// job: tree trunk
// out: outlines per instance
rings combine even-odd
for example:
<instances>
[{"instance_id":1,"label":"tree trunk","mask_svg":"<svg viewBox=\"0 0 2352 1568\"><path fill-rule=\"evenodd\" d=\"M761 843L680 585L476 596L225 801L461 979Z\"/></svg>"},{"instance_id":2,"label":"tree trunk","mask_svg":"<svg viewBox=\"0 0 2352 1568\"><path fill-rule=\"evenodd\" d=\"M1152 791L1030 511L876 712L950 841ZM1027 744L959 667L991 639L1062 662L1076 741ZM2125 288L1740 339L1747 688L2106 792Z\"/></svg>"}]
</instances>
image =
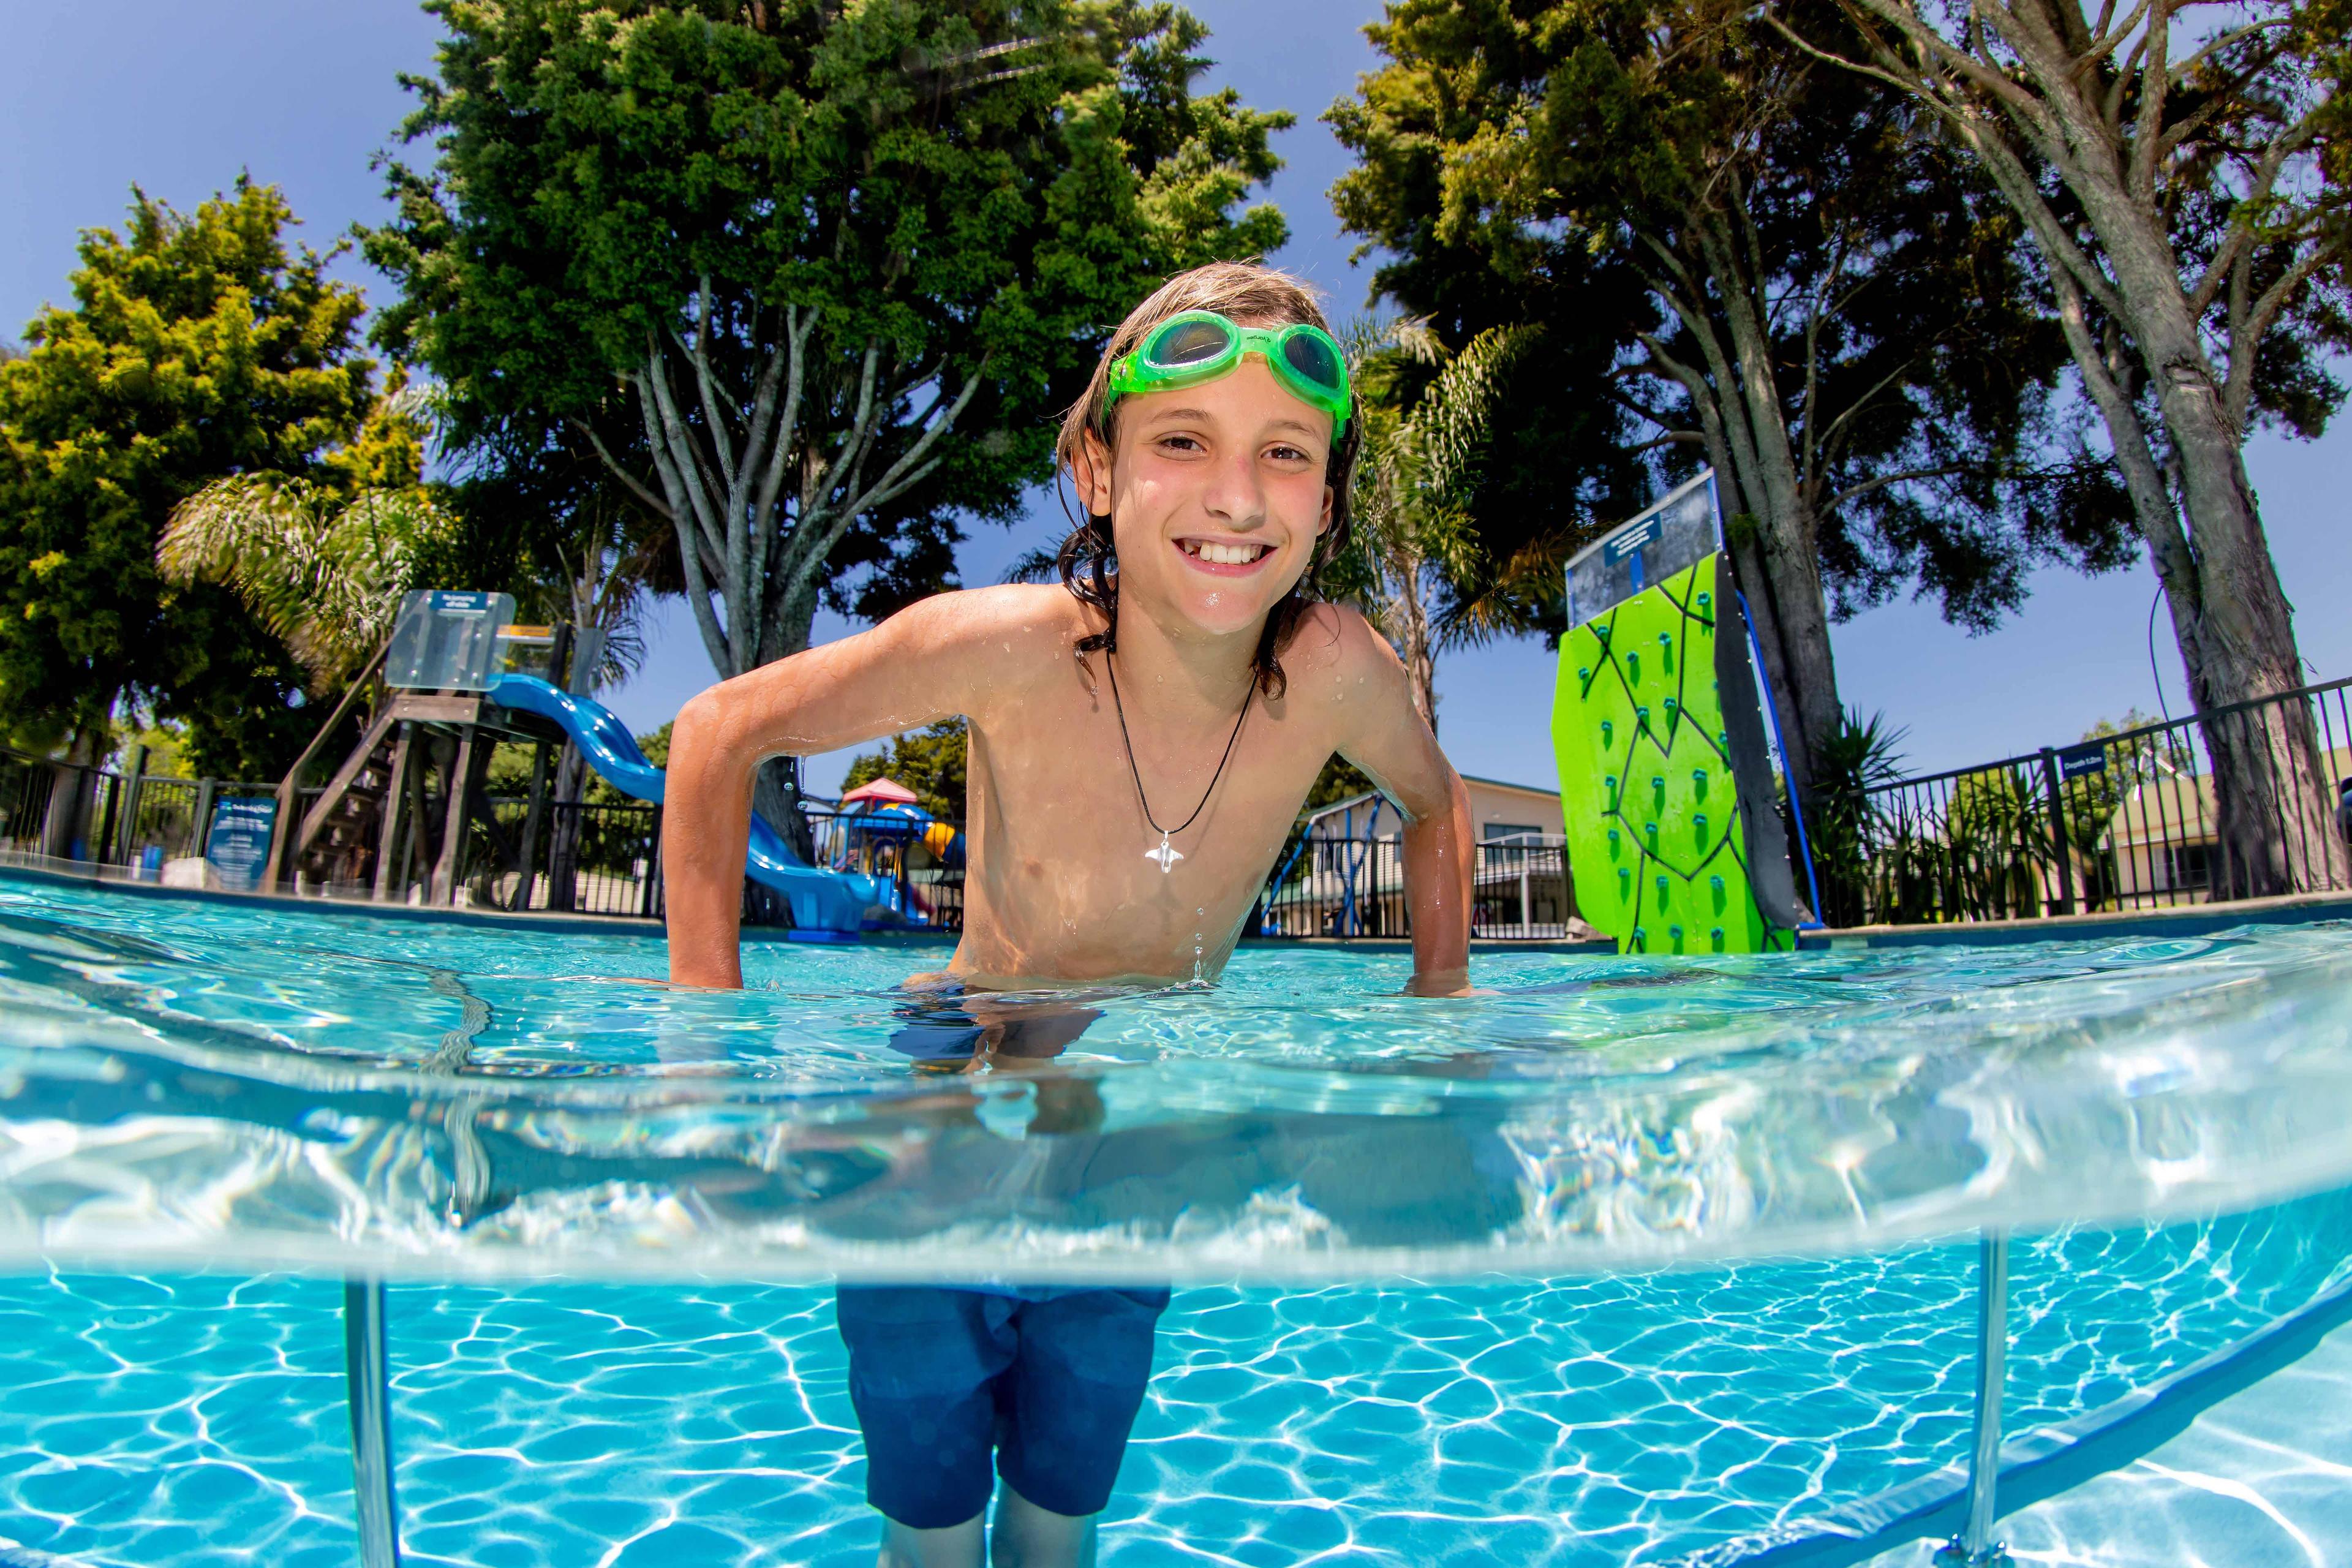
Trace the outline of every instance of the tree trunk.
<instances>
[{"instance_id":1,"label":"tree trunk","mask_svg":"<svg viewBox=\"0 0 2352 1568\"><path fill-rule=\"evenodd\" d=\"M1704 366L1679 361L1657 339L1643 338L1660 371L1681 384L1692 404L1715 472L1727 539L1762 656L1767 691L1779 715L1780 738L1790 782L1800 797L1814 788L1816 747L1837 727L1842 714L1817 550L1817 522L1805 492L1774 368L1767 313L1758 308L1759 291L1747 276L1727 216L1719 210L1695 206L1686 216L1695 256L1655 237L1651 243L1674 277L1654 279L1652 286L1697 343ZM1714 286L1711 299L1698 285L1702 277Z\"/></svg>"},{"instance_id":2,"label":"tree trunk","mask_svg":"<svg viewBox=\"0 0 2352 1568\"><path fill-rule=\"evenodd\" d=\"M2221 855L2211 890L2215 898L2263 897L2347 886L2347 854L2334 826L2334 800L2309 704L2298 699L2236 711L2217 711L2294 690L2305 684L2290 615L2242 465L2242 449L2225 423L2211 383L2176 378L2160 401L2196 547L2197 635L2180 645L2212 770Z\"/></svg>"},{"instance_id":3,"label":"tree trunk","mask_svg":"<svg viewBox=\"0 0 2352 1568\"><path fill-rule=\"evenodd\" d=\"M2309 706L2297 700L2231 714L2214 711L2275 697L2305 684L2291 617L2242 461L2242 435L2226 413L2215 373L2199 336L2160 214L2102 172L2078 165L2065 170L2107 255L2146 385L2152 386L2176 477L2174 493L2189 524L2189 550L2179 549L2170 495L2155 519L2146 500L2137 509L2164 583L2211 768L2220 855L2210 889L2215 899L2272 896L2347 886L2347 854L2333 827L2334 805ZM2122 398L2103 401L2114 446L2148 447L2136 406ZM2080 364L2087 335L2069 334ZM2083 365L2086 376L2111 367Z\"/></svg>"},{"instance_id":4,"label":"tree trunk","mask_svg":"<svg viewBox=\"0 0 2352 1568\"><path fill-rule=\"evenodd\" d=\"M575 906L579 838L582 826L580 805L585 773L585 760L576 745L567 740L562 748L552 793L551 843L548 858L549 894L548 910L571 911Z\"/></svg>"},{"instance_id":5,"label":"tree trunk","mask_svg":"<svg viewBox=\"0 0 2352 1568\"><path fill-rule=\"evenodd\" d=\"M1790 636L1780 608L1786 592L1758 539L1759 529L1751 514L1741 513L1725 521L1734 571L1762 658L1761 674L1778 718L1777 728L1786 770L1801 800L1808 797L1814 779L1815 736L1827 731L1813 725L1834 726L1838 710L1833 664L1830 663L1825 626L1817 616L1819 646L1811 648ZM1818 714L1826 692L1827 720Z\"/></svg>"},{"instance_id":6,"label":"tree trunk","mask_svg":"<svg viewBox=\"0 0 2352 1568\"><path fill-rule=\"evenodd\" d=\"M1398 651L1407 670L1415 708L1433 734L1436 728L1434 681L1434 656L1428 617L1422 594L1423 561L1408 552L1396 566L1398 591L1391 606L1398 624Z\"/></svg>"},{"instance_id":7,"label":"tree trunk","mask_svg":"<svg viewBox=\"0 0 2352 1568\"><path fill-rule=\"evenodd\" d=\"M1879 72L1938 110L1959 130L2033 237L2051 276L2070 349L2103 419L2171 612L2212 768L2218 848L2213 896L2263 896L2345 886L2348 876L2309 706L2297 700L2232 712L2304 684L2291 619L2242 464L2243 405L2225 402L2223 386L2249 386L2262 335L2279 320L2242 296L2249 274L2242 253L2227 300L2229 378L2217 374L2203 327L2220 295L2202 286L2192 300L2174 226L2200 210L2170 186L2168 169L2195 163L2165 141L2164 95L2179 72L2169 56L2174 5L2159 4L2142 20L2092 38L2066 0L1975 7L1967 37L1957 42L1907 0L1849 0L1855 8L1904 35L1906 49L1877 46ZM2239 199L2261 211L2295 132L2280 125L2265 150L2258 115L2243 129L2270 172ZM2085 295L2095 297L2129 339L2131 362L2102 353L2088 326ZM2080 207L2081 222L2062 218L2041 194L2025 146L2056 173ZM2152 391L2165 441L2152 440L2137 395ZM2022 69L2009 72L1994 59L1988 41L1996 36ZM2174 463L2168 486L2155 458L2160 448Z\"/></svg>"}]
</instances>

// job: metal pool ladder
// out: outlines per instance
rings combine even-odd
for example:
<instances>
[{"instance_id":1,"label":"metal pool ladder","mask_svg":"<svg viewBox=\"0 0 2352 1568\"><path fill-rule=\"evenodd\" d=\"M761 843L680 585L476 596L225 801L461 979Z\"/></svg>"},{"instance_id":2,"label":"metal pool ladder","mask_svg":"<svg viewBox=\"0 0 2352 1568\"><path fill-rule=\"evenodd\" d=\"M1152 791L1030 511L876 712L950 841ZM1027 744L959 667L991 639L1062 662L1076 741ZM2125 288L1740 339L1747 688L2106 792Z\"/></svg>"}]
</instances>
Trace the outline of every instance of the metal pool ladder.
<instances>
[{"instance_id":1,"label":"metal pool ladder","mask_svg":"<svg viewBox=\"0 0 2352 1568\"><path fill-rule=\"evenodd\" d=\"M391 1452L385 1322L385 1288L382 1279L351 1279L344 1283L344 1303L347 1396L352 1424L357 1516L362 1568L395 1568L399 1562L398 1519L394 1497Z\"/></svg>"},{"instance_id":2,"label":"metal pool ladder","mask_svg":"<svg viewBox=\"0 0 2352 1568\"><path fill-rule=\"evenodd\" d=\"M1933 1556L1934 1568L2014 1568L2004 1543L1991 1538L1996 1516L2007 1342L2006 1303L2009 1267L2009 1237L2004 1230L1990 1226L1981 1233L1979 1250L1977 1373L1967 1511L1962 1531L1953 1537Z\"/></svg>"}]
</instances>

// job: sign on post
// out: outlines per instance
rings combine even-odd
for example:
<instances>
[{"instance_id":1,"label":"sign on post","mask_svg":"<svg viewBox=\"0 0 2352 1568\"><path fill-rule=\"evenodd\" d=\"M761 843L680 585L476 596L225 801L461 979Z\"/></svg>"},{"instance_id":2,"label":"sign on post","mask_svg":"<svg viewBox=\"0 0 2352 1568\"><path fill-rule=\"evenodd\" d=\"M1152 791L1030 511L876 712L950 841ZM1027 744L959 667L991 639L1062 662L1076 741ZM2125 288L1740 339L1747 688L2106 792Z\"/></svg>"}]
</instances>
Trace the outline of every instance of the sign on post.
<instances>
[{"instance_id":1,"label":"sign on post","mask_svg":"<svg viewBox=\"0 0 2352 1568\"><path fill-rule=\"evenodd\" d=\"M2105 773L2107 769L2106 750L2105 742L2094 742L2061 749L2056 753L2061 780L2068 781L2089 774Z\"/></svg>"},{"instance_id":2,"label":"sign on post","mask_svg":"<svg viewBox=\"0 0 2352 1568\"><path fill-rule=\"evenodd\" d=\"M205 856L219 886L226 890L250 891L259 889L278 804L270 796L254 797L219 797L215 802Z\"/></svg>"}]
</instances>

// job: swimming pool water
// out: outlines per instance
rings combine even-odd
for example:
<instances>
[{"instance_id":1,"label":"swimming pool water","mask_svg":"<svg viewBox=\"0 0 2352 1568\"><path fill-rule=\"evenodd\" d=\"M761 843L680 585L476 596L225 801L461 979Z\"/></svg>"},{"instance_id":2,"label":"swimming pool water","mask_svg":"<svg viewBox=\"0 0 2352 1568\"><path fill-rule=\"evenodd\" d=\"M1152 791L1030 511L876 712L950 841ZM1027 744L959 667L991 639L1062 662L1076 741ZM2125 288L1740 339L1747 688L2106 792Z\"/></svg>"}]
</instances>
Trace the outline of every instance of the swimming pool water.
<instances>
[{"instance_id":1,"label":"swimming pool water","mask_svg":"<svg viewBox=\"0 0 2352 1568\"><path fill-rule=\"evenodd\" d=\"M689 994L627 982L662 969L658 942L152 900L0 880L0 1542L123 1567L350 1562L354 1543L337 1272L391 1272L393 1426L408 1561L478 1564L861 1563L875 1540L825 1278L849 1272L1180 1280L1106 1539L1110 1564L1728 1563L1960 1457L1971 1394L1976 1225L2017 1224L2008 1419L2013 1431L2083 1417L2344 1285L2352 1246L2352 932L2334 926L2247 931L2216 938L1702 962L1481 954L1482 999L1402 999L1402 954L1249 950L1218 987L1094 994L1098 1016L1066 1057L1036 1072L919 1077L889 1045L902 979L945 950L751 947L745 995Z\"/></svg>"},{"instance_id":2,"label":"swimming pool water","mask_svg":"<svg viewBox=\"0 0 2352 1568\"><path fill-rule=\"evenodd\" d=\"M1575 1270L1768 1251L1851 1251L1969 1227L2194 1214L2352 1181L2352 931L2340 925L2252 928L2226 936L1703 960L1482 954L1475 977L1496 995L1444 1002L1402 997L1402 953L1244 951L1221 985L1079 993L1098 1017L1062 1056L1023 1071L922 1074L890 1047L909 973L944 962L944 949L751 947L745 994L682 993L629 978L662 973L660 942L245 908L0 884L0 1257L351 1265L432 1275L861 1276L1312 1279Z\"/></svg>"},{"instance_id":3,"label":"swimming pool water","mask_svg":"<svg viewBox=\"0 0 2352 1568\"><path fill-rule=\"evenodd\" d=\"M1781 1260L1610 1278L1287 1290L1221 1285L1179 1290L1163 1329L1155 1378L1107 1521L1108 1563L1126 1568L1206 1564L1718 1564L1811 1530L1843 1504L1936 1469L1963 1450L1972 1384L1973 1249L1919 1245L1838 1262ZM829 1292L819 1287L562 1282L519 1289L411 1284L390 1291L395 1449L407 1561L436 1565L866 1565L875 1539ZM0 1537L94 1564L183 1568L236 1559L327 1568L355 1551L337 1286L328 1279L56 1275L0 1279ZM2040 1236L2017 1256L2008 1423L2018 1431L2084 1415L2289 1311L2340 1279L2352 1247L2352 1194L2331 1194L2215 1223Z\"/></svg>"}]
</instances>

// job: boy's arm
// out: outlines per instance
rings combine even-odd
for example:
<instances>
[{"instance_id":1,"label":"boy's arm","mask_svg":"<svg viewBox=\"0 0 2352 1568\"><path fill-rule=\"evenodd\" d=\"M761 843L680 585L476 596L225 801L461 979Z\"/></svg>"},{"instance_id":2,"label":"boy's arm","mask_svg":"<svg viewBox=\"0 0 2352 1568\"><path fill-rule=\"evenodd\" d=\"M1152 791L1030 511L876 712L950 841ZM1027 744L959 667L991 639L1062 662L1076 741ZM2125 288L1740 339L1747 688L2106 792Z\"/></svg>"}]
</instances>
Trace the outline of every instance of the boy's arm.
<instances>
[{"instance_id":1,"label":"boy's arm","mask_svg":"<svg viewBox=\"0 0 2352 1568\"><path fill-rule=\"evenodd\" d=\"M672 983L729 989L740 986L740 901L756 768L771 756L824 752L908 730L967 710L980 637L999 590L939 595L911 606L873 629L778 661L708 689L683 706L673 727L665 801L662 860Z\"/></svg>"},{"instance_id":2,"label":"boy's arm","mask_svg":"<svg viewBox=\"0 0 2352 1568\"><path fill-rule=\"evenodd\" d=\"M1389 644L1352 611L1341 612L1342 658L1357 665L1372 700L1349 705L1349 727L1339 752L1370 776L1404 815L1403 865L1414 958L1412 994L1456 995L1468 992L1467 949L1472 919L1474 853L1467 792L1412 703L1409 677Z\"/></svg>"}]
</instances>

